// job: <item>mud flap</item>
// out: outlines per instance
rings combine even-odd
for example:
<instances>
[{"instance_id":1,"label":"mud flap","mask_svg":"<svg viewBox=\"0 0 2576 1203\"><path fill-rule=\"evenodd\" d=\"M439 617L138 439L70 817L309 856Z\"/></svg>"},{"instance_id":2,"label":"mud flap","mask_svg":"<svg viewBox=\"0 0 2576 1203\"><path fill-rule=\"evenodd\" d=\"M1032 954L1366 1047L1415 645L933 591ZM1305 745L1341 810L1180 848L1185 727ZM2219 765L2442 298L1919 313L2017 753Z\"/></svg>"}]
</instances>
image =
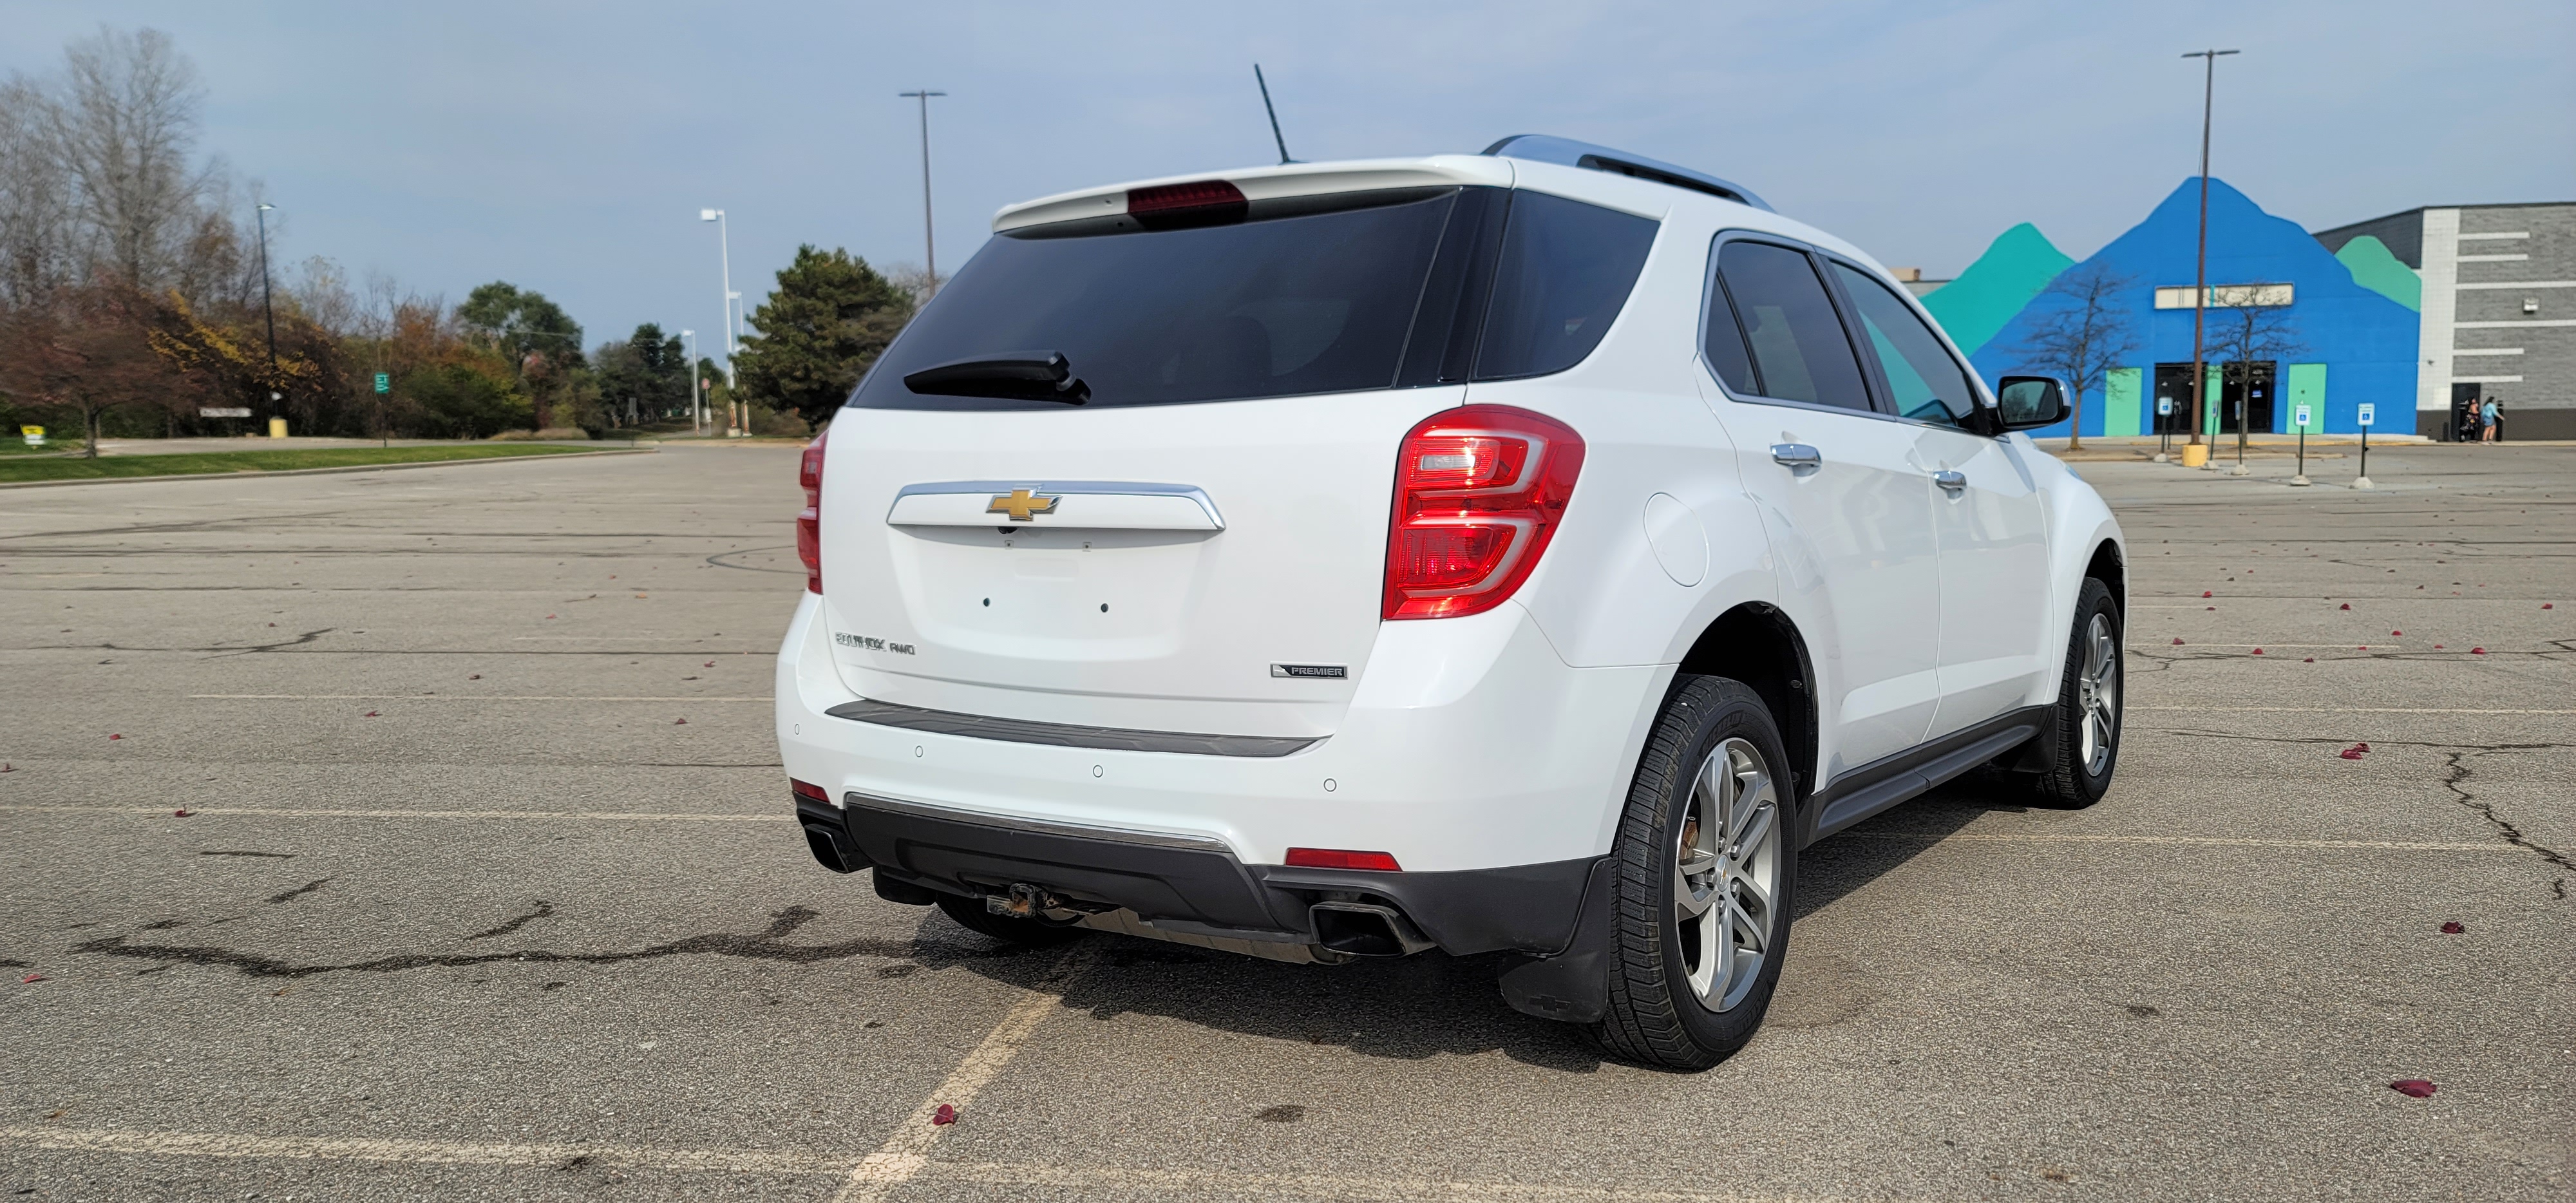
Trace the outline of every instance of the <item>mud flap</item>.
<instances>
[{"instance_id":1,"label":"mud flap","mask_svg":"<svg viewBox=\"0 0 2576 1203\"><path fill-rule=\"evenodd\" d=\"M1613 903L1609 897L1613 870L1611 858L1605 857L1595 862L1586 883L1573 933L1563 951L1548 957L1522 957L1502 972L1498 984L1507 1003L1519 1012L1539 1018L1572 1023L1597 1022L1606 1011Z\"/></svg>"}]
</instances>

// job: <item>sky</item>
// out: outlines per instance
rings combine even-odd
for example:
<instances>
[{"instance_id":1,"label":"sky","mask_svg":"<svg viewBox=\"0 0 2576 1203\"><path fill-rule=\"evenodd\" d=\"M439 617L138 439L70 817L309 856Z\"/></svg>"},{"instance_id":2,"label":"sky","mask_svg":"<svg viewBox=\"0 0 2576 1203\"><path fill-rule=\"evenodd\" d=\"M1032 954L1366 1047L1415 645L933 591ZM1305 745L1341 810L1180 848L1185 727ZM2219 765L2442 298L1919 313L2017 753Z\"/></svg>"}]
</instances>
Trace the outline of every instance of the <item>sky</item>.
<instances>
[{"instance_id":1,"label":"sky","mask_svg":"<svg viewBox=\"0 0 2576 1203\"><path fill-rule=\"evenodd\" d=\"M1618 147L1739 180L1785 212L1849 239L1885 262L1953 276L2001 230L2026 219L2079 259L2132 225L2197 168L2203 68L2180 53L2212 45L2244 51L2219 61L2211 173L2313 230L2429 204L2576 199L2576 7L2565 0L2083 3L1630 3L978 4L574 3L459 0L433 5L0 0L0 71L52 72L65 42L107 25L170 32L206 85L203 145L278 205L274 256L282 265L318 255L452 301L496 278L548 294L602 341L650 320L715 344L722 320L718 234L698 210L726 209L733 283L755 306L800 243L845 248L879 265L919 264L924 257L919 112L899 91L944 89L930 110L938 261L945 273L974 251L998 206L1082 186L1270 163L1277 158L1251 69L1263 65L1291 154L1306 160L1475 151L1507 133L1544 132Z\"/></svg>"}]
</instances>

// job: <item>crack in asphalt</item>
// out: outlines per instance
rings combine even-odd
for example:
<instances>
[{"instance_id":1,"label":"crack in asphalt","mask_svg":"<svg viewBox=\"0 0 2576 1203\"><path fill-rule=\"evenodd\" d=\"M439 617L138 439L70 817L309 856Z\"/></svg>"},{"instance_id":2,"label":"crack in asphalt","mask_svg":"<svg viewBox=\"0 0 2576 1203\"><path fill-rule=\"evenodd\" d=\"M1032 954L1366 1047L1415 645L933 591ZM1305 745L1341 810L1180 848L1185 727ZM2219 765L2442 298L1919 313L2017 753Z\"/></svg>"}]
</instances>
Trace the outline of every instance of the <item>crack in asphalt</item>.
<instances>
[{"instance_id":1,"label":"crack in asphalt","mask_svg":"<svg viewBox=\"0 0 2576 1203\"><path fill-rule=\"evenodd\" d=\"M629 950L597 953L564 953L539 949L473 954L399 954L346 963L300 964L278 958L220 947L130 943L127 934L107 937L72 946L69 952L233 969L246 977L296 979L343 972L385 973L430 968L472 967L507 962L607 965L687 955L715 955L803 965L857 957L946 962L1010 958L1027 951L1011 944L979 950L912 939L860 938L823 945L786 944L782 939L820 916L820 911L793 905L772 915L773 922L759 934L707 933Z\"/></svg>"},{"instance_id":2,"label":"crack in asphalt","mask_svg":"<svg viewBox=\"0 0 2576 1203\"><path fill-rule=\"evenodd\" d=\"M550 916L555 912L551 903L544 900L536 900L530 912L513 918L487 930L465 937L468 941L492 938L513 933L532 921Z\"/></svg>"},{"instance_id":3,"label":"crack in asphalt","mask_svg":"<svg viewBox=\"0 0 2576 1203\"><path fill-rule=\"evenodd\" d=\"M310 894L317 891L334 879L327 877L270 897L265 900L270 904L282 904L304 895Z\"/></svg>"},{"instance_id":4,"label":"crack in asphalt","mask_svg":"<svg viewBox=\"0 0 2576 1203\"><path fill-rule=\"evenodd\" d=\"M2470 751L2449 752L2443 784L2452 793L2459 804L2479 815L2507 842L2535 853L2548 863L2564 871L2576 873L2576 862L2566 854L2530 840L2517 826L2497 813L2493 805L2479 799L2463 785L2473 776L2473 770L2464 762ZM2560 876L2552 880L2551 889L2554 898L2564 900L2568 897L2565 876Z\"/></svg>"}]
</instances>

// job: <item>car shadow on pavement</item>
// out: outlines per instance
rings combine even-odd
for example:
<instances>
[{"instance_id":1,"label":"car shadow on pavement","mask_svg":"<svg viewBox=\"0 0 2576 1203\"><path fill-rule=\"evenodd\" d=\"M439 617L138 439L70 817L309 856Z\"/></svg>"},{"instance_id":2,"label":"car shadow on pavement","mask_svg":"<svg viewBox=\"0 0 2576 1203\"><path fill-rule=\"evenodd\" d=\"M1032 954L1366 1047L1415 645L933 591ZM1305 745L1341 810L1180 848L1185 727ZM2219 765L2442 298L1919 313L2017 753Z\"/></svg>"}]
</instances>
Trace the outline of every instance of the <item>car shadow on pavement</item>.
<instances>
[{"instance_id":1,"label":"car shadow on pavement","mask_svg":"<svg viewBox=\"0 0 2576 1203\"><path fill-rule=\"evenodd\" d=\"M1396 960L1364 960L1336 966L1291 964L1129 937L1098 934L1087 937L1086 963L1066 981L1050 981L1061 960L1046 952L953 961L956 967L1026 988L1060 992L1065 1005L1105 1024L1144 1015L1255 1037L1339 1047L1367 1056L1406 1060L1497 1052L1531 1066L1580 1073L1596 1072L1606 1059L1576 1028L1521 1015L1504 1004L1495 983L1506 956L1453 957L1434 952ZM1945 788L1806 851L1797 909L1801 917L1834 903L1991 810L2021 808L1992 784L1968 783ZM954 946L980 939L934 911L924 918L917 937L923 945ZM1797 974L1800 955L1792 951L1786 971Z\"/></svg>"}]
</instances>

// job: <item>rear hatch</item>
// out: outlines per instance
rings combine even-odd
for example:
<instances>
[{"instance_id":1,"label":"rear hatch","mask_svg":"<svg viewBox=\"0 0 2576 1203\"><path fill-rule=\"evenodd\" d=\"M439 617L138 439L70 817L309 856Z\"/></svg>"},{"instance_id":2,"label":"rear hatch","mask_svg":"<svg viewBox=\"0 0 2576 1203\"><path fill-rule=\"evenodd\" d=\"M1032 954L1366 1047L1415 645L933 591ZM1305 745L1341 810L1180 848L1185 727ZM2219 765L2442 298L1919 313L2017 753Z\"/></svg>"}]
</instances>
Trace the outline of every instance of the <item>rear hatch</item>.
<instances>
[{"instance_id":1,"label":"rear hatch","mask_svg":"<svg viewBox=\"0 0 2576 1203\"><path fill-rule=\"evenodd\" d=\"M1511 204L1506 167L1487 159L1454 172L1379 170L1340 190L1317 192L1318 180L1203 181L1049 200L1006 212L998 231L887 351L831 427L822 494L822 585L836 664L852 691L875 702L989 718L1145 731L1311 738L1334 732L1377 635L1396 449L1416 422L1463 401Z\"/></svg>"}]
</instances>

